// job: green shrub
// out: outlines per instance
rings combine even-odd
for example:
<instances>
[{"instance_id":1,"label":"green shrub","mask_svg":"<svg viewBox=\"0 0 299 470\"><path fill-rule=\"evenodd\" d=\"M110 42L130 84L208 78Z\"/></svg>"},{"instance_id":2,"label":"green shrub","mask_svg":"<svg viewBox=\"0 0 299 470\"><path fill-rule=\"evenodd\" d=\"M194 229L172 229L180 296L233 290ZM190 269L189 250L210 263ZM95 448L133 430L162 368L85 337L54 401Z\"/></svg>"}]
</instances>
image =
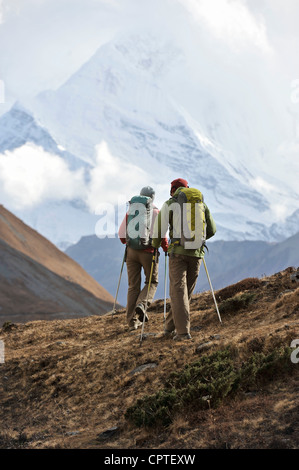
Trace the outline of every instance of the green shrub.
<instances>
[{"instance_id":1,"label":"green shrub","mask_svg":"<svg viewBox=\"0 0 299 470\"><path fill-rule=\"evenodd\" d=\"M232 313L240 310L246 307L252 303L255 299L257 294L249 292L244 293L225 300L220 303L219 308L220 313Z\"/></svg>"},{"instance_id":2,"label":"green shrub","mask_svg":"<svg viewBox=\"0 0 299 470\"><path fill-rule=\"evenodd\" d=\"M127 409L125 417L138 426L150 426L159 425L166 426L171 423L174 415L185 410L192 405L192 410L199 409L205 409L209 407L217 407L227 397L232 396L238 391L242 390L246 391L250 386L271 380L276 376L284 374L292 369L290 358L291 348L278 348L268 354L260 353L255 353L244 363L239 367L234 364L234 359L230 347L226 349L204 356L194 363L186 365L182 371L171 373L163 389L152 395L141 398L131 407Z\"/></svg>"},{"instance_id":3,"label":"green shrub","mask_svg":"<svg viewBox=\"0 0 299 470\"><path fill-rule=\"evenodd\" d=\"M254 385L258 382L264 382L266 383L292 370L292 364L290 358L291 352L290 348L281 348L273 349L273 351L266 355L263 353L254 353L242 367L239 374L240 376L240 381L243 387Z\"/></svg>"}]
</instances>

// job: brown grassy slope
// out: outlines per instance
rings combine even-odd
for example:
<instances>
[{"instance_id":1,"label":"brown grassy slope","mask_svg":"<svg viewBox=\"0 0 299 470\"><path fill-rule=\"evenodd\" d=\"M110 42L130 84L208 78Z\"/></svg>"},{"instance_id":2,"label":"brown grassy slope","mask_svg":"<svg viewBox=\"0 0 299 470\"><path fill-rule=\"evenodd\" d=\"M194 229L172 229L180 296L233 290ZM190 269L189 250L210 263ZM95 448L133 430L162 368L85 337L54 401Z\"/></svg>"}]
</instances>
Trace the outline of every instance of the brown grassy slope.
<instances>
[{"instance_id":1,"label":"brown grassy slope","mask_svg":"<svg viewBox=\"0 0 299 470\"><path fill-rule=\"evenodd\" d=\"M69 281L51 271L31 258L16 250L0 239L0 328L6 321L23 323L41 319L46 320L68 318L76 318L85 316L105 314L111 308L111 304L100 299L79 285Z\"/></svg>"},{"instance_id":2,"label":"brown grassy slope","mask_svg":"<svg viewBox=\"0 0 299 470\"><path fill-rule=\"evenodd\" d=\"M232 299L234 295L248 292L256 294L253 303L238 310L233 304L222 313L223 325L219 323L210 291L195 295L191 304L191 320L193 341L180 344L168 339L158 339L153 334L163 330L163 301L159 300L153 303L149 311L150 321L145 328L146 337L140 346L140 331L128 333L123 310L113 317L105 316L47 322L39 321L0 330L0 337L5 343L5 363L0 366L1 397L0 424L0 447L46 448L171 449L230 448L298 448L298 410L298 364L293 364L293 374L286 375L278 370L271 381L227 399L218 408L198 410L192 408L176 415L171 425L166 428L138 428L124 419L125 412L137 399L162 389L171 371L180 369L199 358L230 345L235 351L241 364L252 352L266 352L279 345L289 346L294 339L299 339L299 284L290 280L291 267L283 272L257 281L247 280L230 287L230 292L220 290L216 295ZM104 440L100 433L117 426L117 432ZM136 374L133 369L146 364L155 365Z\"/></svg>"},{"instance_id":3,"label":"brown grassy slope","mask_svg":"<svg viewBox=\"0 0 299 470\"><path fill-rule=\"evenodd\" d=\"M0 238L13 248L28 256L60 276L67 280L78 284L105 302L111 302L113 305L113 296L97 282L77 263L60 250L48 240L24 223L1 205L0 206Z\"/></svg>"}]
</instances>

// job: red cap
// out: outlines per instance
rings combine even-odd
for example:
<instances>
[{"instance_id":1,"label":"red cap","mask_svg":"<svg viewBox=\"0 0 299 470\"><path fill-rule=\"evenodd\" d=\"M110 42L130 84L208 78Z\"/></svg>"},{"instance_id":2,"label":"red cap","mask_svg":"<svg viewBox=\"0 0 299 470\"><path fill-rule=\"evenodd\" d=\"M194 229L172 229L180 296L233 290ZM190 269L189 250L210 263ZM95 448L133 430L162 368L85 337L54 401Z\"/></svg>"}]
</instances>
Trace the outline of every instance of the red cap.
<instances>
[{"instance_id":1,"label":"red cap","mask_svg":"<svg viewBox=\"0 0 299 470\"><path fill-rule=\"evenodd\" d=\"M171 183L171 189L176 188L174 189L178 189L180 187L188 187L188 182L185 180L181 178L180 178L173 180Z\"/></svg>"}]
</instances>

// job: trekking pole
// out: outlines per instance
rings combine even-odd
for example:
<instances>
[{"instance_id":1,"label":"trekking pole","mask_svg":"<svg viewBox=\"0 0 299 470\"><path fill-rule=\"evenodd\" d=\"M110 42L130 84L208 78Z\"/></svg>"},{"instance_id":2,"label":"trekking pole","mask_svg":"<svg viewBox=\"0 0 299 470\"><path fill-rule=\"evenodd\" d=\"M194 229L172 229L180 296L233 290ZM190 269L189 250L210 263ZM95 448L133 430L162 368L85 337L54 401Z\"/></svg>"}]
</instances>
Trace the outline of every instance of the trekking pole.
<instances>
[{"instance_id":1,"label":"trekking pole","mask_svg":"<svg viewBox=\"0 0 299 470\"><path fill-rule=\"evenodd\" d=\"M203 257L203 261L205 269L210 286L214 301L216 309L219 319L220 323L222 323L221 317L219 312L216 300L213 289L209 275L206 264L205 260Z\"/></svg>"},{"instance_id":2,"label":"trekking pole","mask_svg":"<svg viewBox=\"0 0 299 470\"><path fill-rule=\"evenodd\" d=\"M167 258L168 254L169 253L165 252L165 271L164 288L164 331L165 333L166 319L166 300L167 282Z\"/></svg>"},{"instance_id":3,"label":"trekking pole","mask_svg":"<svg viewBox=\"0 0 299 470\"><path fill-rule=\"evenodd\" d=\"M150 274L148 287L146 301L145 309L143 317L142 327L140 337L140 347L142 342L143 337L145 322L146 312L148 303L149 293L150 290L152 277L153 269L155 261L156 253L156 248L155 250L152 259L151 269Z\"/></svg>"},{"instance_id":4,"label":"trekking pole","mask_svg":"<svg viewBox=\"0 0 299 470\"><path fill-rule=\"evenodd\" d=\"M122 275L124 264L126 257L126 253L127 247L126 247L123 258L121 268L118 284L118 285L114 302L113 310L110 312L112 316L116 313L116 309L115 308L117 300L118 294L119 289Z\"/></svg>"}]
</instances>

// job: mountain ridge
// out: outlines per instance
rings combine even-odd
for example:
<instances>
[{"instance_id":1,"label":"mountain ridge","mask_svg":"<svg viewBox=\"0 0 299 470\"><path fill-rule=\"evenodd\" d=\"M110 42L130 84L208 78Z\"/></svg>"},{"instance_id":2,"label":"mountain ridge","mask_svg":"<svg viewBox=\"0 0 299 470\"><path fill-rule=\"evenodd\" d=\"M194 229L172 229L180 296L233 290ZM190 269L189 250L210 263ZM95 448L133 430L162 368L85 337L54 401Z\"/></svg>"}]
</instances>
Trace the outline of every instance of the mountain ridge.
<instances>
[{"instance_id":1,"label":"mountain ridge","mask_svg":"<svg viewBox=\"0 0 299 470\"><path fill-rule=\"evenodd\" d=\"M82 267L75 262L63 252L58 249L54 244L41 235L35 230L30 227L9 211L0 205L0 239L4 240L12 247L22 252L31 258L47 267L48 269L65 278L68 280L76 282L84 287L98 297L110 302L114 300L97 282L84 271Z\"/></svg>"},{"instance_id":2,"label":"mountain ridge","mask_svg":"<svg viewBox=\"0 0 299 470\"><path fill-rule=\"evenodd\" d=\"M218 290L229 284L237 282L246 277L261 277L265 275L271 275L289 266L299 267L299 253L297 247L299 243L299 232L283 242L248 241L214 241L210 239L207 243L208 249L205 258L213 287ZM66 249L66 253L77 261L88 272L101 283L114 295L120 270L125 247L118 238L100 239L95 235L82 237L80 241ZM165 264L164 253L162 252L159 259L159 280L156 298L164 298L164 278ZM126 305L127 281L126 269L124 269L119 290L119 303ZM197 284L195 289L201 291L211 289L202 265Z\"/></svg>"},{"instance_id":3,"label":"mountain ridge","mask_svg":"<svg viewBox=\"0 0 299 470\"><path fill-rule=\"evenodd\" d=\"M83 287L56 274L20 251L16 250L0 239L0 257L1 261L0 280L0 326L11 323L25 323L36 320L51 320L61 318L76 318L84 316L105 314L111 307L111 302L101 300Z\"/></svg>"},{"instance_id":4,"label":"mountain ridge","mask_svg":"<svg viewBox=\"0 0 299 470\"><path fill-rule=\"evenodd\" d=\"M113 296L105 289L76 262L60 250L52 243L30 227L9 211L0 205L0 257L1 261L0 274L1 279L0 286L0 323L17 319L25 322L33 319L87 316L92 312L101 315L112 309L114 302Z\"/></svg>"}]
</instances>

